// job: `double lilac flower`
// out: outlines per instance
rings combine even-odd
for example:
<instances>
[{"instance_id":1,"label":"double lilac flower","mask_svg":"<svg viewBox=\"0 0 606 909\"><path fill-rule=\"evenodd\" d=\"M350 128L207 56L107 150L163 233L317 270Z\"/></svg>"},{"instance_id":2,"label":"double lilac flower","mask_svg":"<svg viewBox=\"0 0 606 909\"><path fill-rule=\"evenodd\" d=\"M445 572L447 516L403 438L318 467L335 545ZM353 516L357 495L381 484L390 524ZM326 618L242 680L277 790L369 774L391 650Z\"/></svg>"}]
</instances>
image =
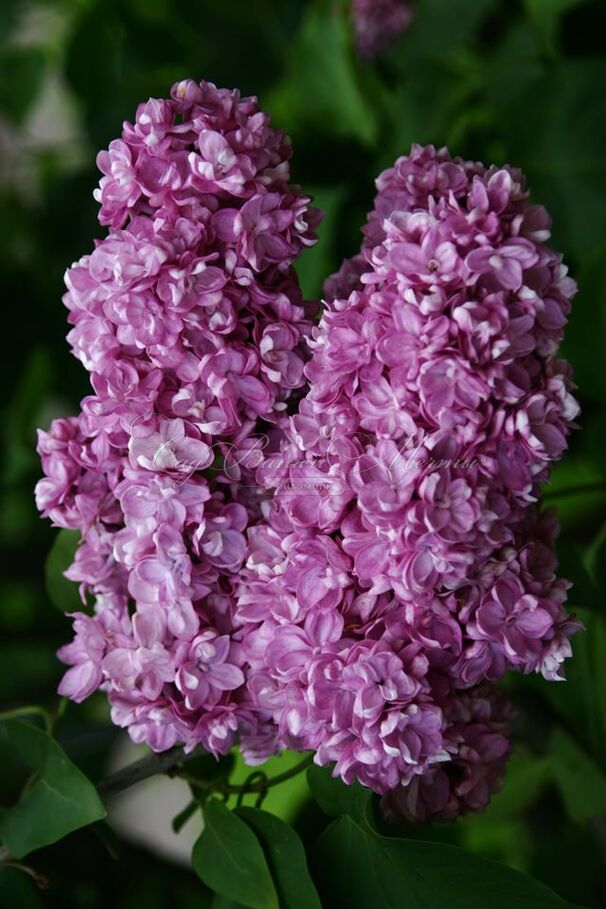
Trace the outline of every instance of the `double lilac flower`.
<instances>
[{"instance_id":1,"label":"double lilac flower","mask_svg":"<svg viewBox=\"0 0 606 909\"><path fill-rule=\"evenodd\" d=\"M95 614L74 616L75 640L59 654L70 666L58 690L79 702L100 686L107 692L114 721L157 750L181 741L189 749L200 743L215 754L229 750L237 733L254 741L267 720L251 709L245 685L245 662L237 636L234 593L246 549L245 529L261 517L257 500L235 501L233 485L220 468L223 454L257 428L258 420L277 426L284 422L290 392L303 384L311 308L303 301L292 263L304 248L314 243L319 214L289 180L290 142L271 127L254 99L204 83L185 81L174 86L169 100L152 99L138 108L134 124L125 123L122 136L97 158L103 176L95 196L101 205L100 220L110 232L66 274L70 345L89 373L93 393L84 399L78 417L56 420L38 441L45 477L35 489L39 508L56 525L80 531L81 540L68 577L80 583L84 602L91 595Z\"/></svg>"},{"instance_id":2,"label":"double lilac flower","mask_svg":"<svg viewBox=\"0 0 606 909\"><path fill-rule=\"evenodd\" d=\"M508 670L541 673L547 679L561 679L561 663L570 653L569 637L579 627L563 609L568 583L556 578L553 546L558 527L552 515L539 513L540 486L561 454L578 408L571 394L570 370L555 356L575 286L558 256L547 245L549 221L543 209L528 205L523 176L512 168L489 168L450 157L446 150L417 147L378 178L376 204L366 223L361 252L326 283L327 302L320 325L313 331L308 393L291 419L282 444L282 470L258 468L259 480L276 489L267 523L249 531L251 553L240 589L240 617L250 625L243 644L249 664L249 686L260 709L271 710L284 746L315 750L317 763L332 764L346 782L357 780L385 796L385 810L419 818L444 817L484 807L500 781L508 751L505 709L490 687ZM315 496L308 490L321 477L326 486Z\"/></svg>"},{"instance_id":3,"label":"double lilac flower","mask_svg":"<svg viewBox=\"0 0 606 909\"><path fill-rule=\"evenodd\" d=\"M357 780L382 795L386 812L424 819L481 810L500 783L509 750L506 709L493 685L507 671L535 672L557 680L577 625L564 610L568 583L555 577L555 519L539 510L540 488L563 451L577 411L569 367L555 356L575 286L548 242L550 221L542 208L529 205L521 172L452 159L446 150L416 147L381 175L360 252L325 283L326 305L320 324L312 328L312 307L303 303L292 263L313 238L318 215L288 179L289 144L251 100L202 82L176 84L170 101L150 100L99 159L101 218L110 233L67 273L70 344L91 376L92 391L77 417L56 420L38 441L45 476L36 489L39 509L57 525L80 531L80 546L68 574L94 602L93 613L74 615L75 640L59 652L69 667L58 690L79 702L101 687L108 695L113 721L156 750L201 745L217 756L238 743L248 763L260 762L281 748L310 750L348 783ZM294 410L287 399L307 381L306 393ZM266 450L256 444L259 431L271 441Z\"/></svg>"}]
</instances>

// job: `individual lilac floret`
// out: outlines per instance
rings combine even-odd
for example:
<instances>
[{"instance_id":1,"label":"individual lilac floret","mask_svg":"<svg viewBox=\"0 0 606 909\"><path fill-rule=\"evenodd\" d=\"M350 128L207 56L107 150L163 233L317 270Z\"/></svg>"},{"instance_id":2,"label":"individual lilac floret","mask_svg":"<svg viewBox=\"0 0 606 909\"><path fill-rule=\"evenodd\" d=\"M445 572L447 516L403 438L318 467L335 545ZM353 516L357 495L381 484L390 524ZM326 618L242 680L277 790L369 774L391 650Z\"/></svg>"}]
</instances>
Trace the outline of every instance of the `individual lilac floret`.
<instances>
[{"instance_id":1,"label":"individual lilac floret","mask_svg":"<svg viewBox=\"0 0 606 909\"><path fill-rule=\"evenodd\" d=\"M66 274L71 347L90 374L92 394L83 400L79 416L54 421L49 431L39 433L39 450L45 475L36 487L37 506L55 525L80 531L81 541L67 576L80 584L85 603L89 593L95 601L94 615L74 615L75 640L59 652L69 668L59 691L79 702L99 687L107 692L114 722L127 728L133 738L161 751L181 741L189 749L200 743L214 754L228 750L239 734L259 758L275 749L276 737L268 716L250 708L244 658L236 636L234 591L247 547L245 529L261 515L254 495L234 500L232 484L217 466L235 441L255 432L259 420L275 427L286 418L288 397L303 384L311 308L303 301L292 263L304 248L314 243L318 212L289 180L290 142L271 126L255 100L207 83L184 81L174 86L169 100L152 99L138 108L136 118L97 160L103 176L95 196L101 205L100 220L110 232Z\"/></svg>"},{"instance_id":2,"label":"individual lilac floret","mask_svg":"<svg viewBox=\"0 0 606 909\"><path fill-rule=\"evenodd\" d=\"M408 28L412 19L411 0L351 0L351 13L357 51L360 57L373 58L383 53L404 30Z\"/></svg>"},{"instance_id":3,"label":"individual lilac floret","mask_svg":"<svg viewBox=\"0 0 606 909\"><path fill-rule=\"evenodd\" d=\"M396 790L395 804L409 817L452 816L465 809L481 810L501 776L508 747L488 685L510 669L560 680L572 633L580 627L564 610L568 583L556 577L556 520L539 510L540 487L563 452L577 411L568 364L555 357L575 287L559 257L547 244L550 220L542 208L530 205L521 172L453 159L445 149L415 147L378 178L375 206L366 223L361 252L326 283L328 302L312 340L313 356L306 368L310 390L288 425L280 456L258 465L258 479L276 491L266 525L249 530L250 553L239 599L243 651L250 665L249 686L258 708L272 712L283 745L316 751L316 762L331 765L346 782L358 780L381 794Z\"/></svg>"},{"instance_id":4,"label":"individual lilac floret","mask_svg":"<svg viewBox=\"0 0 606 909\"><path fill-rule=\"evenodd\" d=\"M449 724L446 736L446 747L452 754L452 759L435 765L426 774L415 776L410 784L397 786L384 797L381 804L386 816L396 819L404 817L411 821L452 820L469 812L481 812L488 806L491 796L501 788L510 751L508 718L509 708L499 693L483 685L468 691L452 692L445 709Z\"/></svg>"}]
</instances>

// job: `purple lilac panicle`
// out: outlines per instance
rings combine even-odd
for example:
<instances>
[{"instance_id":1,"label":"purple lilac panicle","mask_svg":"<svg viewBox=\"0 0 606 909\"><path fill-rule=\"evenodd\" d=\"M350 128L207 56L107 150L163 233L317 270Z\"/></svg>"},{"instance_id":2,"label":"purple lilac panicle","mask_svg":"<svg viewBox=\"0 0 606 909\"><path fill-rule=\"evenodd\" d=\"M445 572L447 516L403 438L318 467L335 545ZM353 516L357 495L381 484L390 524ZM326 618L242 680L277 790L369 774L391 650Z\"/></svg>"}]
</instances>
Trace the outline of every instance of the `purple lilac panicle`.
<instances>
[{"instance_id":1,"label":"purple lilac panicle","mask_svg":"<svg viewBox=\"0 0 606 909\"><path fill-rule=\"evenodd\" d=\"M289 394L304 383L303 368L311 322L291 263L314 241L319 214L289 180L290 142L271 126L255 100L204 82L182 81L173 87L170 100L150 99L97 160L103 176L95 193L108 234L67 271L65 300L72 328L68 337L73 350L90 374L92 394L84 399L78 417L56 420L38 439L44 474L36 489L38 507L57 526L79 530L82 538L68 576L95 600L94 615L74 615L75 640L59 652L69 667L58 690L79 702L100 687L107 692L114 722L128 729L133 739L160 750L182 742L189 749L200 743L215 755L229 750L238 733L260 760L274 750L276 737L267 715L253 707L245 685L245 657L236 632L234 591L246 549L245 528L260 517L257 502L237 503L224 476L208 467L222 450L255 430L260 419L277 426L284 420Z\"/></svg>"},{"instance_id":2,"label":"purple lilac panicle","mask_svg":"<svg viewBox=\"0 0 606 909\"><path fill-rule=\"evenodd\" d=\"M412 19L411 5L410 0L351 0L351 14L357 51L360 57L367 58L375 58L385 51L396 38L409 26Z\"/></svg>"},{"instance_id":3,"label":"purple lilac panicle","mask_svg":"<svg viewBox=\"0 0 606 909\"><path fill-rule=\"evenodd\" d=\"M562 453L576 410L568 367L554 357L575 285L548 246L549 222L543 209L529 206L521 173L452 159L445 150L416 147L380 177L361 252L326 283L327 311L311 342L308 395L288 422L285 398L303 383L304 345L312 329L290 265L311 236L316 217L287 181L288 148L251 101L205 84L180 83L171 102L149 101L100 160L102 217L111 234L67 274L72 347L91 374L94 395L84 400L79 417L55 421L38 445L45 473L37 488L38 505L57 525L81 530L82 541L68 575L96 598L94 615L74 615L75 640L60 651L69 668L60 691L79 701L101 686L107 691L114 721L159 751L179 742L222 754L236 739L251 764L284 747L315 750L317 762L384 795L384 810L414 818L446 818L484 807L500 781L509 749L504 708L492 686L509 668L557 679L576 625L563 609L568 583L556 579L553 546L558 525L537 507L539 486ZM217 451L248 450L255 429L272 424L284 437L280 459L256 471L262 484L278 490L270 507L248 491L246 461L240 462L241 487L204 473Z\"/></svg>"},{"instance_id":4,"label":"purple lilac panicle","mask_svg":"<svg viewBox=\"0 0 606 909\"><path fill-rule=\"evenodd\" d=\"M529 205L523 175L511 167L493 167L451 158L447 151L415 146L377 179L378 194L366 225L361 252L326 283L327 307L310 343L314 353L306 368L310 389L286 428L280 467L258 468L259 481L276 490L267 524L249 529L249 557L240 590L239 613L252 703L273 716L282 746L313 750L318 764L331 764L346 782L357 780L384 795L386 810L420 818L451 818L467 810L481 810L500 781L508 751L505 715L492 686L507 671L538 672L548 679L562 679L561 664L570 653L569 637L580 627L564 610L568 582L557 579L553 548L558 526L551 514L539 512L539 487L564 449L577 410L569 367L555 356L575 288L560 257L547 244L550 220L543 208Z\"/></svg>"}]
</instances>

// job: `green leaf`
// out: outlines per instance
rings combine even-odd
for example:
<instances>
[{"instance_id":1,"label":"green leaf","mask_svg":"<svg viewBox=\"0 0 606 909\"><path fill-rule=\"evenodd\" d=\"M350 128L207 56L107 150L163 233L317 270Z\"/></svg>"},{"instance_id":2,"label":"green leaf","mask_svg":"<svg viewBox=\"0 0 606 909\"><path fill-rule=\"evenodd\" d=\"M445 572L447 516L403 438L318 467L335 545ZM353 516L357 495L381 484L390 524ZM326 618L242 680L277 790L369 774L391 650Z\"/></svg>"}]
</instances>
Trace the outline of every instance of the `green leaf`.
<instances>
[{"instance_id":1,"label":"green leaf","mask_svg":"<svg viewBox=\"0 0 606 909\"><path fill-rule=\"evenodd\" d=\"M606 815L606 778L598 766L564 729L557 727L552 734L550 749L554 776L567 811L572 820L579 823L585 823L596 817Z\"/></svg>"},{"instance_id":2,"label":"green leaf","mask_svg":"<svg viewBox=\"0 0 606 909\"><path fill-rule=\"evenodd\" d=\"M268 812L250 807L237 808L237 815L242 818L254 832L262 845L278 893L281 909L322 909L318 894L309 874L306 857L303 845L295 831L283 821Z\"/></svg>"},{"instance_id":3,"label":"green leaf","mask_svg":"<svg viewBox=\"0 0 606 909\"><path fill-rule=\"evenodd\" d=\"M478 100L478 91L484 80L481 61L473 44L476 35L495 8L497 0L455 0L447 4L442 0L417 0L413 22L389 55L389 61L400 75L387 100L389 125L381 143L381 167L391 166L394 158L407 153L412 143L448 144L451 148L460 150L468 132L483 130L490 113Z\"/></svg>"},{"instance_id":4,"label":"green leaf","mask_svg":"<svg viewBox=\"0 0 606 909\"><path fill-rule=\"evenodd\" d=\"M44 905L40 896L39 891L31 877L18 868L10 867L0 867L0 906L17 909L44 909Z\"/></svg>"},{"instance_id":5,"label":"green leaf","mask_svg":"<svg viewBox=\"0 0 606 909\"><path fill-rule=\"evenodd\" d=\"M569 598L568 609L581 608L600 612L603 608L603 597L588 570L582 547L572 540L563 538L558 541L557 549L559 566L558 571L559 575L571 581L573 586Z\"/></svg>"},{"instance_id":6,"label":"green leaf","mask_svg":"<svg viewBox=\"0 0 606 909\"><path fill-rule=\"evenodd\" d=\"M529 14L533 21L543 33L547 42L549 47L551 47L557 35L560 20L564 14L568 12L575 7L581 4L585 0L526 0L525 4Z\"/></svg>"},{"instance_id":7,"label":"green leaf","mask_svg":"<svg viewBox=\"0 0 606 909\"><path fill-rule=\"evenodd\" d=\"M603 341L606 331L606 308L603 303L606 286L606 278L603 265L606 252L606 245L602 242L597 249L593 246L595 242L593 232L591 238L586 239L586 250L594 250L590 257L586 252L581 261L582 266L578 274L579 295L574 299L563 347L564 354L573 362L576 380L583 390L585 396L602 402L606 401L606 376L601 366L603 351ZM599 237L606 225L606 218L601 206L593 215L588 205L586 209L587 218ZM582 204L573 195L575 187L571 186L570 197L562 200L569 204L569 213L571 220L580 219L580 208ZM562 197L569 183L573 183L576 175L572 174L558 180ZM595 185L600 189L606 185L606 178L602 175L595 175ZM589 188L579 175L578 179L581 192L588 193ZM606 107L596 116L606 116ZM591 146L588 142L587 155L591 154ZM583 198L580 192L579 199Z\"/></svg>"},{"instance_id":8,"label":"green leaf","mask_svg":"<svg viewBox=\"0 0 606 909\"><path fill-rule=\"evenodd\" d=\"M334 243L336 236L339 212L343 201L344 193L343 187L320 187L307 190L313 197L313 204L323 211L324 216L318 230L319 241L316 245L308 249L304 250L296 265L296 269L299 277L304 298L308 300L317 300L321 298L323 282L334 269L333 264Z\"/></svg>"},{"instance_id":9,"label":"green leaf","mask_svg":"<svg viewBox=\"0 0 606 909\"><path fill-rule=\"evenodd\" d=\"M606 590L606 528L603 527L595 539L588 548L585 561L590 579L594 585L595 589L599 591L598 598L601 606L602 605L604 596L603 591ZM581 605L585 606L587 604L583 603Z\"/></svg>"},{"instance_id":10,"label":"green leaf","mask_svg":"<svg viewBox=\"0 0 606 909\"><path fill-rule=\"evenodd\" d=\"M346 785L341 778L332 776L332 771L330 767L320 767L314 764L308 768L307 773L308 782L315 799L324 813L330 816L337 817L341 815L349 815L365 823L372 795L371 791L357 783Z\"/></svg>"},{"instance_id":11,"label":"green leaf","mask_svg":"<svg viewBox=\"0 0 606 909\"><path fill-rule=\"evenodd\" d=\"M4 53L0 61L0 107L17 126L24 122L39 92L46 67L46 53L38 47L14 47Z\"/></svg>"},{"instance_id":12,"label":"green leaf","mask_svg":"<svg viewBox=\"0 0 606 909\"><path fill-rule=\"evenodd\" d=\"M455 828L458 834L456 844L475 853L487 855L519 870L527 869L535 852L533 841L535 833L528 821L530 811L536 811L540 797L552 782L551 764L548 759L516 750L508 763L503 789L493 797L487 809L481 813L471 813L460 819Z\"/></svg>"},{"instance_id":13,"label":"green leaf","mask_svg":"<svg viewBox=\"0 0 606 909\"><path fill-rule=\"evenodd\" d=\"M15 384L15 390L11 397L11 403L7 414L6 439L10 439L10 444L3 453L4 468L5 472L3 478L7 484L16 484L31 476L32 469L38 470L34 441L36 436L36 429L42 419L46 420L41 404L54 380L54 364L48 350L37 346L24 360ZM19 523L23 524L22 514ZM14 539L14 528L11 535Z\"/></svg>"},{"instance_id":14,"label":"green leaf","mask_svg":"<svg viewBox=\"0 0 606 909\"><path fill-rule=\"evenodd\" d=\"M601 767L606 768L606 620L603 614L578 610L577 615L586 629L572 638L573 658L566 663L566 684L546 685L527 677L523 680L525 684L532 685L542 698L547 700L556 714L564 719L566 728L574 730Z\"/></svg>"},{"instance_id":15,"label":"green leaf","mask_svg":"<svg viewBox=\"0 0 606 909\"><path fill-rule=\"evenodd\" d=\"M75 830L105 817L106 811L93 785L86 777L67 757L61 748L51 736L32 725L21 721L11 720L5 722L8 739L37 777L31 786L25 789L17 803L6 811L0 819L0 835L5 845L18 859L34 850L55 842Z\"/></svg>"},{"instance_id":16,"label":"green leaf","mask_svg":"<svg viewBox=\"0 0 606 909\"><path fill-rule=\"evenodd\" d=\"M248 825L218 800L210 799L204 807L204 829L194 846L192 857L193 868L205 884L212 890L224 897L241 903L251 909L279 909L278 898L264 854L257 838Z\"/></svg>"},{"instance_id":17,"label":"green leaf","mask_svg":"<svg viewBox=\"0 0 606 909\"><path fill-rule=\"evenodd\" d=\"M37 691L43 690L47 686L55 686L57 677L57 659L50 641L33 641L29 639L22 642L14 637L9 640L8 636L0 644L0 665L2 669L0 684L0 696L4 701L17 700L23 696L23 684L25 679L28 686Z\"/></svg>"},{"instance_id":18,"label":"green leaf","mask_svg":"<svg viewBox=\"0 0 606 909\"><path fill-rule=\"evenodd\" d=\"M464 819L463 823L492 823L512 819L518 819L537 800L551 780L552 776L551 762L547 759L528 754L514 753L508 763L503 789L493 797L485 813Z\"/></svg>"},{"instance_id":19,"label":"green leaf","mask_svg":"<svg viewBox=\"0 0 606 909\"><path fill-rule=\"evenodd\" d=\"M4 48L5 44L12 38L14 27L20 13L23 14L21 0L5 0L0 6L0 48Z\"/></svg>"},{"instance_id":20,"label":"green leaf","mask_svg":"<svg viewBox=\"0 0 606 909\"><path fill-rule=\"evenodd\" d=\"M603 443L606 436L606 421L601 420L599 414L583 418L583 432L581 436L575 436L576 448L554 467L549 482L542 488L547 504L557 506L558 518L562 528L562 536L558 539L557 551L560 561L567 558L567 547L580 547L575 541L580 527L593 524L600 519L606 505L606 479L602 462ZM567 568L560 571L564 577L570 577L576 585L577 577L566 574ZM585 605L582 600L576 599L577 605ZM599 451L594 451L595 445L599 445ZM573 571L576 557L573 553Z\"/></svg>"},{"instance_id":21,"label":"green leaf","mask_svg":"<svg viewBox=\"0 0 606 909\"><path fill-rule=\"evenodd\" d=\"M215 894L212 900L211 909L247 909L240 903L236 903L235 901L225 898L219 894Z\"/></svg>"},{"instance_id":22,"label":"green leaf","mask_svg":"<svg viewBox=\"0 0 606 909\"><path fill-rule=\"evenodd\" d=\"M292 133L317 126L330 135L356 139L369 146L376 139L377 125L375 110L360 89L348 28L347 15L335 4L319 0L307 5L304 19L291 50L286 78L268 100L267 104L273 119Z\"/></svg>"},{"instance_id":23,"label":"green leaf","mask_svg":"<svg viewBox=\"0 0 606 909\"><path fill-rule=\"evenodd\" d=\"M576 257L576 277L579 283L579 296L574 300L564 348L575 353L576 378L585 393L594 397L606 387L604 377L599 375L603 318L602 296L594 296L600 287L592 284L599 279L599 261L604 252L604 231L606 227L606 209L603 203L603 193L606 186L606 157L603 152L606 133L606 99L601 88L606 77L606 59L599 57L584 56L566 58L553 67L543 66L537 76L519 85L518 91L503 105L494 97L493 113L507 139L506 157L526 171L533 200L545 204L553 219L554 246L565 250L567 258ZM592 371L586 362L597 355ZM581 337L581 329L588 326L591 331ZM590 382L583 384L586 376L590 376ZM597 384L597 390L591 383L592 378Z\"/></svg>"},{"instance_id":24,"label":"green leaf","mask_svg":"<svg viewBox=\"0 0 606 909\"><path fill-rule=\"evenodd\" d=\"M566 903L552 891L540 883L496 862L448 845L382 837L365 830L349 817L342 817L332 823L317 842L313 867L323 904L327 906L346 906L350 909L423 909L492 909L566 909Z\"/></svg>"},{"instance_id":25,"label":"green leaf","mask_svg":"<svg viewBox=\"0 0 606 909\"><path fill-rule=\"evenodd\" d=\"M76 551L81 537L79 531L67 529L61 529L57 534L47 558L45 568L46 586L49 597L53 604L64 612L72 612L83 609L83 605L78 592L78 585L64 576L64 572L70 567L74 560Z\"/></svg>"},{"instance_id":26,"label":"green leaf","mask_svg":"<svg viewBox=\"0 0 606 909\"><path fill-rule=\"evenodd\" d=\"M452 0L446 4L443 0L418 0L415 10L415 16L411 26L404 34L391 56L401 69L417 76L419 64L425 64L424 78L432 75L428 61L442 63L449 58L459 53L462 45L470 41L486 19L494 10L498 0Z\"/></svg>"}]
</instances>

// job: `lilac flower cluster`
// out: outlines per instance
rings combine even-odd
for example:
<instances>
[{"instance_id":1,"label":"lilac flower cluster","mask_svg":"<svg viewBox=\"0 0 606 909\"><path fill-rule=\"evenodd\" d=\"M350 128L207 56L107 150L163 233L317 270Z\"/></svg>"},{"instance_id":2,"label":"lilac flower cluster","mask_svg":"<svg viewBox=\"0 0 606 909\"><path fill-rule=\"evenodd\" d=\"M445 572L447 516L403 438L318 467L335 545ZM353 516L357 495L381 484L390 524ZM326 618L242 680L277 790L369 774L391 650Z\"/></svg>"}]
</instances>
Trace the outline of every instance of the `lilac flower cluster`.
<instances>
[{"instance_id":1,"label":"lilac flower cluster","mask_svg":"<svg viewBox=\"0 0 606 909\"><path fill-rule=\"evenodd\" d=\"M410 0L351 0L351 15L357 51L360 57L367 58L376 57L386 50L389 46L410 24L412 17L411 5Z\"/></svg>"},{"instance_id":2,"label":"lilac flower cluster","mask_svg":"<svg viewBox=\"0 0 606 909\"><path fill-rule=\"evenodd\" d=\"M55 420L48 432L39 432L39 450L45 475L36 488L38 508L58 526L78 530L82 538L68 576L81 584L83 600L94 599L94 613L74 615L75 640L59 653L70 667L61 683L59 692L79 702L100 687L107 692L114 722L129 729L131 737L161 751L180 741L190 748L199 743L215 754L229 750L237 734L254 742L265 721L248 703L243 652L236 635L234 591L246 549L245 528L261 515L254 495L234 501L232 486L216 465L229 447L263 423L278 426L285 418L288 397L301 386L311 322L291 263L312 243L319 214L289 180L290 140L271 127L255 100L208 84L185 81L174 85L170 100L149 100L97 160L103 175L95 195L101 206L100 221L110 229L91 253L72 266L66 275L71 347L90 374L93 393L84 399L78 417Z\"/></svg>"},{"instance_id":3,"label":"lilac flower cluster","mask_svg":"<svg viewBox=\"0 0 606 909\"><path fill-rule=\"evenodd\" d=\"M258 466L259 481L276 490L268 520L249 529L249 553L239 600L248 687L254 705L272 715L281 746L314 750L318 764L331 764L346 783L356 780L384 795L386 808L413 817L446 817L484 807L500 780L508 750L503 711L492 686L509 669L559 680L562 661L570 654L569 636L579 627L564 610L568 582L555 578L555 518L539 511L539 488L562 453L577 410L569 367L555 356L575 287L560 259L547 245L550 221L543 208L529 205L521 172L451 158L446 150L415 147L377 180L378 195L364 230L363 250L326 283L326 308L312 339L313 356L306 368L310 389L286 429L281 458Z\"/></svg>"},{"instance_id":4,"label":"lilac flower cluster","mask_svg":"<svg viewBox=\"0 0 606 909\"><path fill-rule=\"evenodd\" d=\"M260 762L280 748L311 750L347 782L357 780L382 795L385 812L424 819L482 809L499 784L508 752L507 712L494 686L506 671L538 672L557 680L577 625L564 610L568 582L556 579L555 519L539 510L539 488L562 453L577 410L568 366L555 357L575 286L549 246L549 220L543 208L529 205L521 173L451 158L446 150L417 147L380 176L361 251L326 282L327 305L319 326L312 328L312 306L303 303L292 263L313 241L318 215L289 180L289 145L252 100L206 83L181 82L168 101L149 100L98 160L103 177L96 195L109 234L67 273L70 344L89 373L93 390L76 417L56 420L38 439L44 474L36 489L38 508L55 523L82 535L69 576L94 608L74 615L75 639L59 652L69 667L59 691L79 702L101 687L108 695L113 721L156 750L200 744L217 756L238 743L248 763ZM308 392L290 418L287 399L308 380ZM271 439L269 460L258 443L259 431Z\"/></svg>"}]
</instances>

